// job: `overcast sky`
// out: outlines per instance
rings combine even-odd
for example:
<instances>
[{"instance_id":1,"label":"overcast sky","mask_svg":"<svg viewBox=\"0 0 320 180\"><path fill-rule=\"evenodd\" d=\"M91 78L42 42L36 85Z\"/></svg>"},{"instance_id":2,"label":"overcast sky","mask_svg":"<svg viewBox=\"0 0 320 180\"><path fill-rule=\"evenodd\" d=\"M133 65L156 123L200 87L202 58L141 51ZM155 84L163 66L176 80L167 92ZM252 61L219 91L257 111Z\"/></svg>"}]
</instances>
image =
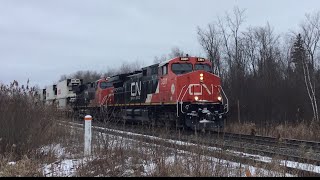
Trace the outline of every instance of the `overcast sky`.
<instances>
[{"instance_id":1,"label":"overcast sky","mask_svg":"<svg viewBox=\"0 0 320 180\"><path fill-rule=\"evenodd\" d=\"M218 16L223 16L226 11L232 12L233 7L237 6L241 9L246 9L246 22L245 27L252 26L264 26L268 21L277 33L285 33L297 27L304 18L305 14L318 11L320 7L320 0L180 0L0 0L0 82L7 84L15 80L25 84L29 77L31 85L38 85L42 88L56 81L64 74L70 74L80 70L106 71L108 67L116 68L124 62L139 60L146 65L151 65L155 56L159 56L169 53L172 47L178 47L185 52L191 55L205 55L197 40L197 26L203 27L216 20Z\"/></svg>"}]
</instances>

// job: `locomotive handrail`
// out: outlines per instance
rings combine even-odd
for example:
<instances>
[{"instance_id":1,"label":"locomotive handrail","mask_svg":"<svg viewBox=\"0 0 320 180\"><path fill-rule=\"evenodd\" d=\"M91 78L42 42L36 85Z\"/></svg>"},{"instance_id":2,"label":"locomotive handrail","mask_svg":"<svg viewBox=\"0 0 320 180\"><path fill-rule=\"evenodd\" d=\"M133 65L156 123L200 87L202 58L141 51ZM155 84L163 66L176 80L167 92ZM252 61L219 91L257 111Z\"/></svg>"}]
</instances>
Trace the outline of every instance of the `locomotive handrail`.
<instances>
[{"instance_id":1,"label":"locomotive handrail","mask_svg":"<svg viewBox=\"0 0 320 180\"><path fill-rule=\"evenodd\" d=\"M228 99L222 87L219 85L218 87L222 90L224 97L225 95L226 101L227 101L225 105L227 109L225 113L228 113L229 110Z\"/></svg>"},{"instance_id":2,"label":"locomotive handrail","mask_svg":"<svg viewBox=\"0 0 320 180\"><path fill-rule=\"evenodd\" d=\"M180 94L177 100L177 117L179 117L178 112L178 108L179 102L180 102L181 110L182 113L186 113L182 110L182 107L183 103L181 103L183 101L180 101L179 100L181 96L181 94L186 85L184 86L183 87L180 92ZM187 89L185 91L181 99L182 100L183 100L184 96L185 98L186 93L189 89L189 88L193 87L189 85Z\"/></svg>"},{"instance_id":3,"label":"locomotive handrail","mask_svg":"<svg viewBox=\"0 0 320 180\"><path fill-rule=\"evenodd\" d=\"M108 106L108 101L111 96L114 96L114 94L109 94L109 95L104 97L101 104L99 105L102 106L103 106L104 102L106 102L106 106ZM106 100L105 101L105 99L106 99Z\"/></svg>"},{"instance_id":4,"label":"locomotive handrail","mask_svg":"<svg viewBox=\"0 0 320 180\"><path fill-rule=\"evenodd\" d=\"M106 96L103 98L101 103L100 106L103 106L104 102L106 102L106 100L105 99L110 95Z\"/></svg>"},{"instance_id":5,"label":"locomotive handrail","mask_svg":"<svg viewBox=\"0 0 320 180\"><path fill-rule=\"evenodd\" d=\"M181 90L177 99L176 110L177 108L177 117L179 117L179 101L180 103L181 112L184 113L184 111L182 109L182 104L181 102L183 101L180 101L180 97L181 99L182 100L185 96L187 91L189 90L190 86L188 86L188 87L184 92L183 96L181 97L181 96L183 92L183 91L187 85L184 85ZM225 113L228 113L229 109L229 106L228 99L221 85L216 86L219 87L219 88L222 92L225 99L226 99L226 103L225 106L226 110ZM212 89L213 91L213 86ZM222 101L223 103L223 98Z\"/></svg>"},{"instance_id":6,"label":"locomotive handrail","mask_svg":"<svg viewBox=\"0 0 320 180\"><path fill-rule=\"evenodd\" d=\"M183 100L184 96L185 98L186 93L189 89L190 88L193 86L190 86L190 83L187 89L186 89L184 94L182 98L180 99ZM184 103L180 103L181 108L181 112L184 113L185 113L182 109L182 104ZM182 101L181 100L181 102L182 102Z\"/></svg>"},{"instance_id":7,"label":"locomotive handrail","mask_svg":"<svg viewBox=\"0 0 320 180\"><path fill-rule=\"evenodd\" d=\"M177 99L177 103L178 102L181 96L181 94L183 90L186 86L187 85L184 85L181 90L179 95Z\"/></svg>"},{"instance_id":8,"label":"locomotive handrail","mask_svg":"<svg viewBox=\"0 0 320 180\"><path fill-rule=\"evenodd\" d=\"M179 101L179 100L181 96L183 89L187 86L185 85L184 85L181 90L179 95L177 99L177 103L176 108L177 106L176 110L177 108L177 117L179 117L179 112L178 114L179 105L178 107Z\"/></svg>"}]
</instances>

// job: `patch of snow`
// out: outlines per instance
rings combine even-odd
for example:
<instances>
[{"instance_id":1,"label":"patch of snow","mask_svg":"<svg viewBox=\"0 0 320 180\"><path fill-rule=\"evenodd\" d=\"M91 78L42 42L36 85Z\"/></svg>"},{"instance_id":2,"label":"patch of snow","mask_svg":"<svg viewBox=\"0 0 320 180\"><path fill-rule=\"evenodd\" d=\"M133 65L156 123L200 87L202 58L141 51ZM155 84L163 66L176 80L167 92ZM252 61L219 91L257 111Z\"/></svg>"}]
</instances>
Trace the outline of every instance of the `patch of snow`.
<instances>
[{"instance_id":1,"label":"patch of snow","mask_svg":"<svg viewBox=\"0 0 320 180\"><path fill-rule=\"evenodd\" d=\"M155 170L156 168L156 164L152 162L148 162L150 163L147 163L143 165L144 169L144 175L148 175L152 174Z\"/></svg>"},{"instance_id":2,"label":"patch of snow","mask_svg":"<svg viewBox=\"0 0 320 180\"><path fill-rule=\"evenodd\" d=\"M67 159L53 163L44 165L43 170L43 174L47 177L68 177L75 176L76 172L77 169L82 162L82 160L76 159Z\"/></svg>"},{"instance_id":3,"label":"patch of snow","mask_svg":"<svg viewBox=\"0 0 320 180\"><path fill-rule=\"evenodd\" d=\"M62 158L60 157L65 156L65 148L64 148L59 144L53 144L45 146L41 148L40 147L40 152L46 155L50 152L53 152L54 154L57 158Z\"/></svg>"},{"instance_id":4,"label":"patch of snow","mask_svg":"<svg viewBox=\"0 0 320 180\"><path fill-rule=\"evenodd\" d=\"M8 165L15 165L17 163L15 162L11 161L13 162L8 162Z\"/></svg>"}]
</instances>

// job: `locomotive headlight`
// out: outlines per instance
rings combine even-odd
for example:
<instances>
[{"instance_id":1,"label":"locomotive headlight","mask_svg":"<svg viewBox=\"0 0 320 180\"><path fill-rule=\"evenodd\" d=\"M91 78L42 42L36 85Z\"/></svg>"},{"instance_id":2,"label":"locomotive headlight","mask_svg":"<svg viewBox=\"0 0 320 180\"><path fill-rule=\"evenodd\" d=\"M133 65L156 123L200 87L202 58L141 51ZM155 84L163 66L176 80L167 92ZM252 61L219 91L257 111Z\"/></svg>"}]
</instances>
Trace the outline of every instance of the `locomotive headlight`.
<instances>
[{"instance_id":1,"label":"locomotive headlight","mask_svg":"<svg viewBox=\"0 0 320 180\"><path fill-rule=\"evenodd\" d=\"M200 62L204 62L206 60L203 58L198 58L197 61Z\"/></svg>"},{"instance_id":2,"label":"locomotive headlight","mask_svg":"<svg viewBox=\"0 0 320 180\"><path fill-rule=\"evenodd\" d=\"M195 101L198 101L200 99L198 98L200 97L196 96L194 97Z\"/></svg>"},{"instance_id":3,"label":"locomotive headlight","mask_svg":"<svg viewBox=\"0 0 320 180\"><path fill-rule=\"evenodd\" d=\"M203 73L201 73L200 76L200 82L203 82L204 76L203 78Z\"/></svg>"},{"instance_id":4,"label":"locomotive headlight","mask_svg":"<svg viewBox=\"0 0 320 180\"><path fill-rule=\"evenodd\" d=\"M223 100L222 99L221 95L220 97L219 95L217 99L219 100L217 101L219 101Z\"/></svg>"}]
</instances>

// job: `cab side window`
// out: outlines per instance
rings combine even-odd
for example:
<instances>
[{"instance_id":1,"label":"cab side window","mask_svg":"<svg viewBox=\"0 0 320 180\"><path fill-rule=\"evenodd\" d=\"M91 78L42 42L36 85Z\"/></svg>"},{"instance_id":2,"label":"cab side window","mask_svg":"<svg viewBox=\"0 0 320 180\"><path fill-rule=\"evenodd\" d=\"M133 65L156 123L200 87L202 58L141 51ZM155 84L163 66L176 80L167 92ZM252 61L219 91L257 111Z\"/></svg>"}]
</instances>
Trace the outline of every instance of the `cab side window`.
<instances>
[{"instance_id":1,"label":"cab side window","mask_svg":"<svg viewBox=\"0 0 320 180\"><path fill-rule=\"evenodd\" d=\"M168 74L168 64L167 64L163 66L162 67L162 75L164 75Z\"/></svg>"}]
</instances>

